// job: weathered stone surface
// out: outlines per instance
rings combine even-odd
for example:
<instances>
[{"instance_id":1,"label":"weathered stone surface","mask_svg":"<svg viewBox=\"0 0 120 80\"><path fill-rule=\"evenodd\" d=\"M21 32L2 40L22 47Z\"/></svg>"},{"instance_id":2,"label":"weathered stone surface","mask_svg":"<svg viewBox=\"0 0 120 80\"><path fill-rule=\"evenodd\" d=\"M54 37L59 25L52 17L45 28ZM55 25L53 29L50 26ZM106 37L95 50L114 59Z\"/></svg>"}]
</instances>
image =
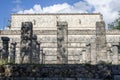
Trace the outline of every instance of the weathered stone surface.
<instances>
[{"instance_id":1,"label":"weathered stone surface","mask_svg":"<svg viewBox=\"0 0 120 80\"><path fill-rule=\"evenodd\" d=\"M58 52L57 56L57 60L59 64L67 64L68 62L68 44L67 46L68 38L68 26L67 22L57 22L57 52Z\"/></svg>"},{"instance_id":2,"label":"weathered stone surface","mask_svg":"<svg viewBox=\"0 0 120 80\"><path fill-rule=\"evenodd\" d=\"M107 62L106 57L107 59L106 46L106 33L105 26L105 22L101 21L102 22L96 22L96 44L97 58L97 62L102 61Z\"/></svg>"},{"instance_id":3,"label":"weathered stone surface","mask_svg":"<svg viewBox=\"0 0 120 80\"><path fill-rule=\"evenodd\" d=\"M37 29L42 30L48 30L48 28L52 30L54 30L52 29L56 30L56 24L54 24L58 21L64 21L68 22L69 25L68 26L69 29L76 29L76 28L80 30L84 30L82 29L87 30L87 29L91 30L95 30L95 24L97 21L101 21L102 20L101 16L102 15L98 13L92 14L88 14L90 13L86 14L87 13L80 14L72 14L66 13L68 14L20 14L22 15L18 14L13 14L11 17L12 21L11 19L12 22L11 23L12 28L11 26L12 31L13 30L20 30L21 22L30 21L34 24L33 29L35 30L39 30Z\"/></svg>"},{"instance_id":4,"label":"weathered stone surface","mask_svg":"<svg viewBox=\"0 0 120 80\"><path fill-rule=\"evenodd\" d=\"M9 49L8 51L9 45L9 40L11 40L7 37L1 37L3 45L2 50L2 61L3 59L6 63L8 61Z\"/></svg>"},{"instance_id":5,"label":"weathered stone surface","mask_svg":"<svg viewBox=\"0 0 120 80\"><path fill-rule=\"evenodd\" d=\"M96 43L91 43L91 64L97 64L97 58L96 47Z\"/></svg>"},{"instance_id":6,"label":"weathered stone surface","mask_svg":"<svg viewBox=\"0 0 120 80\"><path fill-rule=\"evenodd\" d=\"M15 63L16 53L16 47L17 43L15 42L13 43L11 43L9 56L9 62L11 63Z\"/></svg>"},{"instance_id":7,"label":"weathered stone surface","mask_svg":"<svg viewBox=\"0 0 120 80\"><path fill-rule=\"evenodd\" d=\"M112 59L112 63L114 64L118 64L119 59L118 52L118 45L116 43L114 46L113 44L112 50L113 54Z\"/></svg>"},{"instance_id":8,"label":"weathered stone surface","mask_svg":"<svg viewBox=\"0 0 120 80\"><path fill-rule=\"evenodd\" d=\"M21 62L22 63L31 63L32 61L31 62L32 58L31 59L32 55L32 33L33 35L32 27L33 27L31 22L24 22L22 23L21 32L21 40L20 44L21 44L20 50Z\"/></svg>"},{"instance_id":9,"label":"weathered stone surface","mask_svg":"<svg viewBox=\"0 0 120 80\"><path fill-rule=\"evenodd\" d=\"M34 33L32 36L32 47L31 45L32 49L32 63L37 63L38 64L40 60L40 45L37 41L37 37Z\"/></svg>"},{"instance_id":10,"label":"weathered stone surface","mask_svg":"<svg viewBox=\"0 0 120 80\"><path fill-rule=\"evenodd\" d=\"M64 78L75 78L79 79L77 78L84 80L84 79L87 80L113 80L114 77L115 79L116 74L119 75L120 75L119 71L120 71L118 67L120 66L118 65L119 66L113 65L107 65L103 64L95 65L84 64L80 65L79 63L79 65L75 64L71 65L73 64L65 65L56 64L52 65L4 65L5 73L3 76L3 77L6 76L8 78L14 78L19 79L23 78L25 79L30 78L28 79L39 78L49 78L47 79L55 78L59 78L57 79Z\"/></svg>"},{"instance_id":11,"label":"weathered stone surface","mask_svg":"<svg viewBox=\"0 0 120 80\"><path fill-rule=\"evenodd\" d=\"M9 30L0 30L0 37L1 37L5 36L10 38L10 44L12 41L16 41L17 42L16 51L16 62L19 63L20 61L20 48L21 32L20 30L21 26L21 22L23 22L30 21L33 25L33 33L37 35L37 40L41 42L42 43L40 47L42 47L44 51L45 54L44 59L45 62L44 63L48 64L56 63L57 65L57 61L54 60L57 58L57 20L58 21L62 22L66 21L68 26L67 31L68 34L66 35L68 39L67 40L68 59L69 59L68 63L71 64L78 64L84 62L89 62L92 64L98 64L96 63L100 60L106 61L113 64L117 64L119 61L120 54L119 56L117 52L118 49L117 48L114 52L114 46L117 44L115 43L119 44L120 40L120 31L116 30L106 30L105 32L104 23L100 14L91 15L87 14L71 14L54 14L56 15L50 14L35 14L31 14L29 15L13 15L11 22L11 29ZM96 46L96 32L98 41L97 44L103 49L99 49L99 54L97 51L98 46ZM102 45L104 45L105 42L110 44L110 47L108 44L107 48L103 48ZM41 64L42 58L41 53L39 56L41 60L40 62ZM2 41L0 39L0 45L1 45L2 45ZM87 51L83 52L82 53L83 48ZM63 23L59 23L58 25L60 25ZM66 25L66 23L65 23L62 25ZM109 46L109 48L111 49L107 50ZM106 35L106 39L105 37L104 35ZM90 46L87 45L90 44ZM81 54L84 53L83 55ZM105 57L104 55L105 53ZM107 57L106 55L107 53ZM0 47L3 47L1 46ZM35 52L36 54L36 51Z\"/></svg>"}]
</instances>

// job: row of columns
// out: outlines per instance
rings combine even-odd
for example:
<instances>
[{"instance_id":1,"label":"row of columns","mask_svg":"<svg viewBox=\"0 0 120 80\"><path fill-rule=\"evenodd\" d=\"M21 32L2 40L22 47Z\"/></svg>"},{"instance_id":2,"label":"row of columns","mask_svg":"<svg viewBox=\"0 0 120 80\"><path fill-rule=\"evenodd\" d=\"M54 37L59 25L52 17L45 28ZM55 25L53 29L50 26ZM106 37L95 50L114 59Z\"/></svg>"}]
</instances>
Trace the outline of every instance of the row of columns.
<instances>
[{"instance_id":1,"label":"row of columns","mask_svg":"<svg viewBox=\"0 0 120 80\"><path fill-rule=\"evenodd\" d=\"M0 60L2 64L5 64L5 63L11 63L14 64L16 59L16 45L18 44L16 42L13 42L10 44L10 48L9 48L9 41L10 39L8 37L1 37L1 40L2 40L2 45L3 47L0 49ZM34 55L34 58L36 58L34 59L34 63L40 63L40 64L45 64L45 52L44 53L42 48L40 48L40 43L38 43L36 45L38 48L36 48L38 55ZM37 58L38 56L39 58ZM38 59L37 61L36 59ZM10 49L10 50L9 50Z\"/></svg>"},{"instance_id":2,"label":"row of columns","mask_svg":"<svg viewBox=\"0 0 120 80\"><path fill-rule=\"evenodd\" d=\"M98 62L103 60L100 60L100 58L97 54L96 48L96 44L95 43L91 43L91 44L88 45L87 43L87 45L83 47L81 53L82 51L81 57L82 55L81 60L80 64L81 63L86 63L95 64L100 63ZM119 56L118 49L119 43L111 43L111 47L108 47L107 45L106 49L106 53L105 51L106 56L106 60L103 61L104 62L106 63L117 64L119 63Z\"/></svg>"}]
</instances>

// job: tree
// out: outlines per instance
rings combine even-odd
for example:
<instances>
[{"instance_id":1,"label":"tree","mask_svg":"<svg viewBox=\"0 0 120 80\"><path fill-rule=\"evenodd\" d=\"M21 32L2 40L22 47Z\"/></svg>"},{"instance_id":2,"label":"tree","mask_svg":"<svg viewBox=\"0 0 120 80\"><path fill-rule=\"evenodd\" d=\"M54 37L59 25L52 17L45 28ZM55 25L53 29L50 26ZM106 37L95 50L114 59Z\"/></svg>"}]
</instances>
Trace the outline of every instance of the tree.
<instances>
[{"instance_id":1,"label":"tree","mask_svg":"<svg viewBox=\"0 0 120 80\"><path fill-rule=\"evenodd\" d=\"M120 13L119 11L119 15L117 19L113 22L109 24L108 23L108 28L111 29L115 29L120 30Z\"/></svg>"}]
</instances>

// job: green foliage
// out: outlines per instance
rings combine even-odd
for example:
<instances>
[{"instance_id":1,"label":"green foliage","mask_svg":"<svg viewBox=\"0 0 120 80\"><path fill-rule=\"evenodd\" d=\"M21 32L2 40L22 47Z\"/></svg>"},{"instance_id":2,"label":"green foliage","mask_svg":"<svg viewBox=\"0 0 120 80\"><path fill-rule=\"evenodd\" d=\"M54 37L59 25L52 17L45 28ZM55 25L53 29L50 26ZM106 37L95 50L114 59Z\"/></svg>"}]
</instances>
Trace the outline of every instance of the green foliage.
<instances>
[{"instance_id":1,"label":"green foliage","mask_svg":"<svg viewBox=\"0 0 120 80\"><path fill-rule=\"evenodd\" d=\"M118 18L113 22L109 24L108 24L108 27L109 29L117 29L117 30L120 30L120 14L119 15ZM120 13L120 12L119 12Z\"/></svg>"},{"instance_id":2,"label":"green foliage","mask_svg":"<svg viewBox=\"0 0 120 80\"><path fill-rule=\"evenodd\" d=\"M3 65L8 63L8 60L0 60L0 65Z\"/></svg>"}]
</instances>

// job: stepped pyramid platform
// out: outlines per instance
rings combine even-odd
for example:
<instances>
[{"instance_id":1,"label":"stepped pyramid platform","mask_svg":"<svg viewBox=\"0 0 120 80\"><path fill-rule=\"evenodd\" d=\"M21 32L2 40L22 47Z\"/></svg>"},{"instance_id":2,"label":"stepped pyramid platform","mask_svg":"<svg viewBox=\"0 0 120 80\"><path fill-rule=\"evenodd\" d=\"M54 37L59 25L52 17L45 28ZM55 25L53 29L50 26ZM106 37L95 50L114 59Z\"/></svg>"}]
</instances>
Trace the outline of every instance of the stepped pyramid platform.
<instances>
[{"instance_id":1,"label":"stepped pyramid platform","mask_svg":"<svg viewBox=\"0 0 120 80\"><path fill-rule=\"evenodd\" d=\"M102 80L114 80L112 79L116 77L116 75L120 75L119 70L120 72L120 66L107 64L89 65L91 64L42 64L44 65L36 64L13 64L11 65L10 64L6 65L0 66L0 68L3 68L4 70L0 72L2 78L7 77L5 78L10 78L10 80L18 80L16 79L21 80L47 80L45 79L50 80L70 80L68 79L73 80Z\"/></svg>"}]
</instances>

